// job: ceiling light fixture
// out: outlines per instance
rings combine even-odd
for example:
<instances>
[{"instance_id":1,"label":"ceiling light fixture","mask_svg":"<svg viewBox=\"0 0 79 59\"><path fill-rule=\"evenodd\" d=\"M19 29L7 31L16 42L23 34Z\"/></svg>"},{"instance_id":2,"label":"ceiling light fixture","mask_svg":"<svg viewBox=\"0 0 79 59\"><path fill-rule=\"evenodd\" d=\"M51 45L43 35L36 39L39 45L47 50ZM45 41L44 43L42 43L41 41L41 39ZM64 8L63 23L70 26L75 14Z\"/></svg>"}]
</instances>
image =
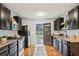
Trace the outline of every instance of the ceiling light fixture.
<instances>
[{"instance_id":1,"label":"ceiling light fixture","mask_svg":"<svg viewBox=\"0 0 79 59\"><path fill-rule=\"evenodd\" d=\"M36 12L35 15L41 17L46 15L46 13L44 12Z\"/></svg>"}]
</instances>

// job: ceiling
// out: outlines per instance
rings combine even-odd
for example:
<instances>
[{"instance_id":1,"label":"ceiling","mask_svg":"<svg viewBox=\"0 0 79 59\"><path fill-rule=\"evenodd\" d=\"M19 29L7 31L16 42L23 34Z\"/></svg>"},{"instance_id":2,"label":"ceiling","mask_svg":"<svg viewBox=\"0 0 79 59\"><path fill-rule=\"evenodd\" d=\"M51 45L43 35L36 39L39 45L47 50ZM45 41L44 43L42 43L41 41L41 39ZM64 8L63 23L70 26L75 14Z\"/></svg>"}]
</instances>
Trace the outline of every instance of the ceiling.
<instances>
[{"instance_id":1,"label":"ceiling","mask_svg":"<svg viewBox=\"0 0 79 59\"><path fill-rule=\"evenodd\" d=\"M57 17L65 13L66 13L75 6L79 4L71 3L2 3L6 6L11 10L19 14L21 17L26 18L52 18ZM37 12L42 12L40 11L45 12L46 12L46 15L42 17L39 17L34 14Z\"/></svg>"}]
</instances>

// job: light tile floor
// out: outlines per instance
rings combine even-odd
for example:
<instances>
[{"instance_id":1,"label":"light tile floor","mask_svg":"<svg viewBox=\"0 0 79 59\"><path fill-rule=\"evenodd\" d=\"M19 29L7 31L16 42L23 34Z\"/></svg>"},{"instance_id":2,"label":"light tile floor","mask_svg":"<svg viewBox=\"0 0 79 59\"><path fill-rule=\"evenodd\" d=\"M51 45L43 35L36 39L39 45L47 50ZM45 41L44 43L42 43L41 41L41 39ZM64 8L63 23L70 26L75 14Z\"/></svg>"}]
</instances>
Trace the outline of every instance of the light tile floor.
<instances>
[{"instance_id":1,"label":"light tile floor","mask_svg":"<svg viewBox=\"0 0 79 59\"><path fill-rule=\"evenodd\" d=\"M63 56L63 54L62 54L56 49L52 46L44 45L45 46L41 45L33 45L29 46L29 48L25 48L24 51L24 56Z\"/></svg>"},{"instance_id":2,"label":"light tile floor","mask_svg":"<svg viewBox=\"0 0 79 59\"><path fill-rule=\"evenodd\" d=\"M44 46L42 45L37 45L34 52L34 56L47 56L47 54Z\"/></svg>"}]
</instances>

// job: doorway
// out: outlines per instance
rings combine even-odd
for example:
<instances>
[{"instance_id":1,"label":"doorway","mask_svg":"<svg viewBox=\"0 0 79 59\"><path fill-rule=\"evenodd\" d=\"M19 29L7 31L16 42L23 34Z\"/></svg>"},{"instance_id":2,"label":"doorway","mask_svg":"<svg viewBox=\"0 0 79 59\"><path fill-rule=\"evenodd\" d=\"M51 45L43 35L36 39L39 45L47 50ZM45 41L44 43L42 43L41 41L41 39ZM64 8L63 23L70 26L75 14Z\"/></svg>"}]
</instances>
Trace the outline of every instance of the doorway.
<instances>
[{"instance_id":1,"label":"doorway","mask_svg":"<svg viewBox=\"0 0 79 59\"><path fill-rule=\"evenodd\" d=\"M36 45L43 45L43 24L36 24L36 39L37 41Z\"/></svg>"}]
</instances>

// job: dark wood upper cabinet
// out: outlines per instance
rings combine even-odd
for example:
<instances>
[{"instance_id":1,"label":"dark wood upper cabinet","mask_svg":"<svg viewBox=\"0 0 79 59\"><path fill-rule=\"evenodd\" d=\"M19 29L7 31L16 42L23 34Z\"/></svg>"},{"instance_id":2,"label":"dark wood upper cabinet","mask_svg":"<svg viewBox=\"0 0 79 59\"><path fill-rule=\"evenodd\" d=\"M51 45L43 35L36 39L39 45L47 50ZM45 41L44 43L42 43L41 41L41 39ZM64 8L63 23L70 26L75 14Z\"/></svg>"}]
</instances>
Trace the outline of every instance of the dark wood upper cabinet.
<instances>
[{"instance_id":1,"label":"dark wood upper cabinet","mask_svg":"<svg viewBox=\"0 0 79 59\"><path fill-rule=\"evenodd\" d=\"M13 16L13 17L17 23L18 25L18 30L21 30L22 22L22 21L21 17L17 16Z\"/></svg>"},{"instance_id":2,"label":"dark wood upper cabinet","mask_svg":"<svg viewBox=\"0 0 79 59\"><path fill-rule=\"evenodd\" d=\"M8 23L8 19L10 16L10 10L2 4L0 2L0 29L8 30L7 29L9 30L10 28L10 24Z\"/></svg>"},{"instance_id":3,"label":"dark wood upper cabinet","mask_svg":"<svg viewBox=\"0 0 79 59\"><path fill-rule=\"evenodd\" d=\"M63 30L61 29L65 26L62 24L64 22L64 18L62 17L58 18L54 21L54 30Z\"/></svg>"},{"instance_id":4,"label":"dark wood upper cabinet","mask_svg":"<svg viewBox=\"0 0 79 59\"><path fill-rule=\"evenodd\" d=\"M74 8L68 12L69 18L68 25L68 29L79 29L79 6L78 6Z\"/></svg>"},{"instance_id":5,"label":"dark wood upper cabinet","mask_svg":"<svg viewBox=\"0 0 79 59\"><path fill-rule=\"evenodd\" d=\"M21 26L21 31L27 31L28 30L28 26L27 25L25 26Z\"/></svg>"},{"instance_id":6,"label":"dark wood upper cabinet","mask_svg":"<svg viewBox=\"0 0 79 59\"><path fill-rule=\"evenodd\" d=\"M28 36L28 25L24 26L21 26L21 28L22 29L18 30L18 34L22 36Z\"/></svg>"}]
</instances>

